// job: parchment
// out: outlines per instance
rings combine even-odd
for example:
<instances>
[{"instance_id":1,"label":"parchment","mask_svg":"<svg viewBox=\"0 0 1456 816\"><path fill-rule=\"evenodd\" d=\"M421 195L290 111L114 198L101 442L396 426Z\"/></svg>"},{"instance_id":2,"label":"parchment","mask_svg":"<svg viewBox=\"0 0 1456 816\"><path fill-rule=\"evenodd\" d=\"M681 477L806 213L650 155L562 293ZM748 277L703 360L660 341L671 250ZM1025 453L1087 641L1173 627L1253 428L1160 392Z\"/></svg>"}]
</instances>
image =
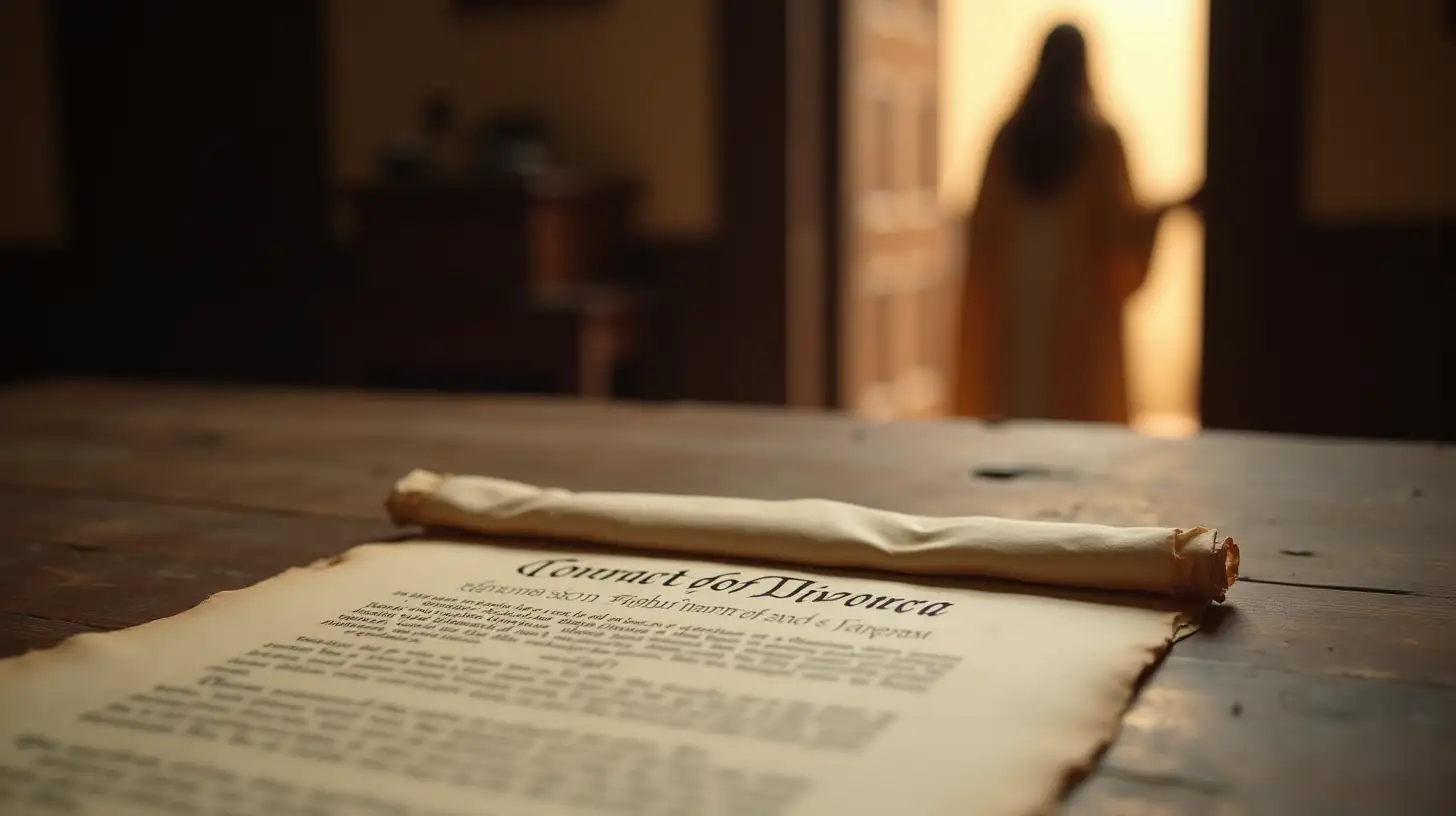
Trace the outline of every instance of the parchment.
<instances>
[{"instance_id":1,"label":"parchment","mask_svg":"<svg viewBox=\"0 0 1456 816\"><path fill-rule=\"evenodd\" d=\"M427 540L363 545L340 557L214 598L181 615L121 632L73 637L56 648L0 662L0 810L7 813L464 814L1012 814L1045 812L1111 737L1138 677L1237 576L1238 549L1215 531L917 517L825 501L769 502L707 497L572 493L482 477L449 477L421 471L402 479L387 502L394 521L436 528ZM1096 592L1072 587L1135 589L1142 593ZM495 536L473 540L440 527Z\"/></svg>"},{"instance_id":2,"label":"parchment","mask_svg":"<svg viewBox=\"0 0 1456 816\"><path fill-rule=\"evenodd\" d=\"M73 637L54 649L0 662L0 810L7 813L470 814L1019 814L1051 810L1062 787L1113 734L1138 676L1188 622L1171 601L1058 597L960 581L954 586L536 544L424 542L359 546L340 558L214 597L188 613L121 632Z\"/></svg>"}]
</instances>

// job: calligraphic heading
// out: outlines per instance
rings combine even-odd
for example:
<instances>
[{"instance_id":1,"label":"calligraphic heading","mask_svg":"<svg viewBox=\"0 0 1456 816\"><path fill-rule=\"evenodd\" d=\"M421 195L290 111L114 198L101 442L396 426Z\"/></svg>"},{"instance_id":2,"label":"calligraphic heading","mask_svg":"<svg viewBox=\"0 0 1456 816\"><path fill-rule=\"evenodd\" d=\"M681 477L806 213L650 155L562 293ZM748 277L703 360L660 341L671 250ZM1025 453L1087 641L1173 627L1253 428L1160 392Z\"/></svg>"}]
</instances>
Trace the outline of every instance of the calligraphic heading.
<instances>
[{"instance_id":1,"label":"calligraphic heading","mask_svg":"<svg viewBox=\"0 0 1456 816\"><path fill-rule=\"evenodd\" d=\"M800 603L826 603L905 614L932 616L943 615L954 603L839 590L811 578L771 574L753 575L732 571L709 575L695 575L684 569L673 571L654 571L592 566L576 558L554 558L531 562L516 569L519 574L534 579L573 579L677 588L690 595L701 591Z\"/></svg>"}]
</instances>

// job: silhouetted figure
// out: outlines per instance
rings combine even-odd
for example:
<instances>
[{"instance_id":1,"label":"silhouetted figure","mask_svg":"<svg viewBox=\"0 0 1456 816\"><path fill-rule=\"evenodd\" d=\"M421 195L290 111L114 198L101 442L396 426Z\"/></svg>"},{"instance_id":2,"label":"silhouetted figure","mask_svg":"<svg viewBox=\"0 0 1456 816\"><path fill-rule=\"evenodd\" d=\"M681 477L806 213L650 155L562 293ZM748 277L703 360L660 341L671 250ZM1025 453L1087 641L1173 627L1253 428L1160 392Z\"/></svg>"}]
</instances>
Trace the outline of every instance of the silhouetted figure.
<instances>
[{"instance_id":1,"label":"silhouetted figure","mask_svg":"<svg viewBox=\"0 0 1456 816\"><path fill-rule=\"evenodd\" d=\"M1145 279L1158 224L1173 204L1147 208L1133 194L1121 137L1100 113L1089 84L1085 40L1076 26L1058 25L1047 35L1036 71L1020 103L993 141L971 222L961 310L955 413L967 416L1037 417L1076 420L1126 422L1128 417L1122 336L1122 305Z\"/></svg>"}]
</instances>

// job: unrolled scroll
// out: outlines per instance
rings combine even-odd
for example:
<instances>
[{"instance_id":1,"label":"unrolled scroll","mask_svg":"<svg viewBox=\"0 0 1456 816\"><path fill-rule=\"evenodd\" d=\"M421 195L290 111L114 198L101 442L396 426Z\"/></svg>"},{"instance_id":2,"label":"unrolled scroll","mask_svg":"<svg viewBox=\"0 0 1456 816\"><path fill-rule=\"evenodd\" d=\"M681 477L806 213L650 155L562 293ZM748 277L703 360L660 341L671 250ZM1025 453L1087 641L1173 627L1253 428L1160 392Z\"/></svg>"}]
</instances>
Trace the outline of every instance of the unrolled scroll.
<instances>
[{"instance_id":1,"label":"unrolled scroll","mask_svg":"<svg viewBox=\"0 0 1456 816\"><path fill-rule=\"evenodd\" d=\"M861 568L894 573L946 576L976 576L1072 587L1138 591L1220 602L1238 575L1239 551L1233 540L1207 528L1118 527L1076 523L1028 521L976 516L955 518L919 516L825 500L772 501L700 496L568 491L479 476L447 475L417 470L398 480L386 505L395 524L450 528L494 535L534 536L671 552L681 555L746 558L828 568Z\"/></svg>"}]
</instances>

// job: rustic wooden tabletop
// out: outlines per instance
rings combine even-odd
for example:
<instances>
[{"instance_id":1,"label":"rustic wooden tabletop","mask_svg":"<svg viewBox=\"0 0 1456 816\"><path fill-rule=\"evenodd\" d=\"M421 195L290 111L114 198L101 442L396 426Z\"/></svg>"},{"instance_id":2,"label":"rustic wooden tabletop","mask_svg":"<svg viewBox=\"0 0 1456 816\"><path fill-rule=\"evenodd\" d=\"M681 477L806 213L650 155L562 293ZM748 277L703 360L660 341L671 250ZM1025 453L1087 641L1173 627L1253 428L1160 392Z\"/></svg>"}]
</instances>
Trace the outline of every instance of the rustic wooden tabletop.
<instances>
[{"instance_id":1,"label":"rustic wooden tabletop","mask_svg":"<svg viewBox=\"0 0 1456 816\"><path fill-rule=\"evenodd\" d=\"M874 425L844 417L695 406L627 406L528 400L58 382L0 391L0 656L46 647L73 633L124 627L183 611L217 591L238 588L362 542L393 534L381 506L392 480L413 467L493 475L564 487L837 499L906 511L1220 528L1239 540L1245 576L1199 634L1181 643L1141 691L1097 771L1071 793L1072 813L1456 813L1456 453L1436 445L1335 441L1213 432L1187 442L1146 439L1116 428L1048 423L913 423Z\"/></svg>"}]
</instances>

